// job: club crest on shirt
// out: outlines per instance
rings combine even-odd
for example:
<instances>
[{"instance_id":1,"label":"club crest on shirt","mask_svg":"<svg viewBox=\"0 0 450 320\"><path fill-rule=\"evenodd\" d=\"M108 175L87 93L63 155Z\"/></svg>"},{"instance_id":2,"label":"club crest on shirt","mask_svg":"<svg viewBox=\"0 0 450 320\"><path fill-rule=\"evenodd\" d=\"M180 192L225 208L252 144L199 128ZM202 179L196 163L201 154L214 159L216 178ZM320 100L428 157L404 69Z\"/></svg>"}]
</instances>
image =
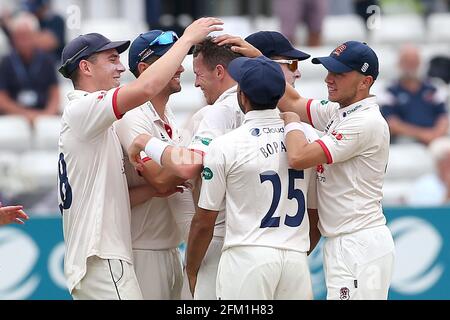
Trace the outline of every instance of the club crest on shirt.
<instances>
[{"instance_id":1,"label":"club crest on shirt","mask_svg":"<svg viewBox=\"0 0 450 320\"><path fill-rule=\"evenodd\" d=\"M335 131L333 131L332 134L332 136L334 136L336 140L340 141L341 140L343 139L343 135L342 134Z\"/></svg>"},{"instance_id":2,"label":"club crest on shirt","mask_svg":"<svg viewBox=\"0 0 450 320\"><path fill-rule=\"evenodd\" d=\"M101 100L106 96L106 92L105 91L101 91L97 97L97 100Z\"/></svg>"},{"instance_id":3,"label":"club crest on shirt","mask_svg":"<svg viewBox=\"0 0 450 320\"><path fill-rule=\"evenodd\" d=\"M324 174L325 170L325 168L323 164L319 164L321 165L317 165L316 170L316 178L318 182L326 182L326 178Z\"/></svg>"},{"instance_id":4,"label":"club crest on shirt","mask_svg":"<svg viewBox=\"0 0 450 320\"><path fill-rule=\"evenodd\" d=\"M350 298L350 290L346 287L342 287L340 290L340 300L349 300Z\"/></svg>"}]
</instances>

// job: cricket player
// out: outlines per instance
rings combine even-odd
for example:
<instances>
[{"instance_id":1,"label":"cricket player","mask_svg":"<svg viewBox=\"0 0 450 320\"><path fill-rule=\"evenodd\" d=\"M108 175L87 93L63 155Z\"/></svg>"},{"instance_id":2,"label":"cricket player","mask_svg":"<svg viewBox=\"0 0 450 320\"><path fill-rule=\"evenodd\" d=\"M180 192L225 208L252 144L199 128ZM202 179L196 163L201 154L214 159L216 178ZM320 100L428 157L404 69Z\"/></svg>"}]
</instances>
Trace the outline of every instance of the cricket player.
<instances>
[{"instance_id":1,"label":"cricket player","mask_svg":"<svg viewBox=\"0 0 450 320\"><path fill-rule=\"evenodd\" d=\"M124 172L123 156L119 140L112 124L130 110L150 100L160 92L173 77L191 46L204 39L210 32L221 29L222 22L215 18L202 18L193 22L167 54L150 67L139 78L127 85L120 87L120 75L125 70L118 56L129 47L130 41L113 42L98 33L93 33L79 36L66 45L62 54L62 65L59 70L62 75L72 81L75 90L69 93L69 104L64 108L59 145L59 193L60 209L63 216L63 229L66 248L64 263L64 269L69 291L75 299L142 299L142 294L138 284L132 263L130 224L130 203L127 184ZM147 187L149 198L154 195L154 190Z\"/></svg>"},{"instance_id":2,"label":"cricket player","mask_svg":"<svg viewBox=\"0 0 450 320\"><path fill-rule=\"evenodd\" d=\"M238 102L245 115L245 120L241 127L214 140L204 160L203 180L198 210L192 222L187 251L187 272L190 278L191 288L195 288L196 274L212 235L214 223L224 199L226 203L226 237L219 265L216 291L218 299L312 299L312 290L307 256L310 246L307 207L316 208L316 188L315 171L311 169L297 171L288 167L287 150L284 141L284 124L276 107L285 90L286 83L280 65L265 57L251 59L242 57L232 61L229 66L229 72L238 83Z\"/></svg>"},{"instance_id":3,"label":"cricket player","mask_svg":"<svg viewBox=\"0 0 450 320\"><path fill-rule=\"evenodd\" d=\"M203 155L208 152L209 145L212 140L240 126L243 120L243 114L239 107L236 97L237 84L227 71L228 64L239 55L231 51L229 47L221 47L214 43L213 38L208 38L194 47L193 69L196 76L195 85L202 90L208 105L200 109L191 119L192 133L191 143L185 148L172 146L151 135L141 135L136 138L129 151L130 161L139 168L143 165L136 161L141 161L138 155L144 148L146 154L156 161L160 162L164 168L184 179L199 179L203 166ZM216 299L216 286L217 270L225 234L225 203L216 222L213 239L210 244L207 255L203 261L199 271L197 289L194 295L194 299L204 300L209 299ZM194 189L194 201L196 205L198 197L195 190L201 190L199 185Z\"/></svg>"},{"instance_id":4,"label":"cricket player","mask_svg":"<svg viewBox=\"0 0 450 320\"><path fill-rule=\"evenodd\" d=\"M182 239L177 223L177 214L182 218L187 217L190 221L195 211L192 195L188 188L183 193L164 198L156 197L147 200L133 207L131 211L131 230L134 266L136 274L144 299L162 299L167 300L180 299L183 277L182 263L178 247ZM179 143L180 137L172 110L166 105L171 94L181 91L180 76L184 69L181 64L173 77L162 91L155 96L152 100L126 113L123 118L115 123L115 128L125 153L134 139L139 134L148 133L158 137L174 145ZM128 58L130 71L138 78L144 71L168 51L178 39L177 33L170 31L152 30L137 37L131 44ZM150 184L158 191L164 193L174 189L186 180L177 177L165 174L159 165L144 155L142 160L145 164L144 169L138 173L130 163L127 156L125 170L129 188ZM159 37L164 37L163 33L167 35L167 41L154 41ZM170 202L180 202L187 205L170 206ZM182 212L175 212L171 210L174 206L179 207Z\"/></svg>"},{"instance_id":5,"label":"cricket player","mask_svg":"<svg viewBox=\"0 0 450 320\"><path fill-rule=\"evenodd\" d=\"M298 67L300 62L310 58L310 55L306 53L294 48L287 38L281 33L274 31L260 31L255 33L254 33L245 38L246 41L258 49L265 56L280 64L287 83L294 87L296 80L301 78L301 74Z\"/></svg>"},{"instance_id":6,"label":"cricket player","mask_svg":"<svg viewBox=\"0 0 450 320\"><path fill-rule=\"evenodd\" d=\"M294 89L287 87L285 94L278 107L285 112L284 121L292 130L286 130L286 141L290 166L297 169L303 169L319 166L318 191L319 229L327 239L324 246L324 269L326 280L328 299L387 299L394 265L394 242L381 206L383 181L388 161L389 147L389 128L381 114L374 95L370 95L370 89L379 74L379 65L377 55L367 44L356 41L349 41L340 45L327 57L316 58L311 61L316 64L321 64L329 71L325 81L328 88L328 100L312 100L301 97ZM223 37L217 40L224 44L236 43L232 50L250 56L259 56L258 50L241 39ZM304 137L304 126L299 123L300 119L312 125L326 134L320 139L310 144Z\"/></svg>"}]
</instances>

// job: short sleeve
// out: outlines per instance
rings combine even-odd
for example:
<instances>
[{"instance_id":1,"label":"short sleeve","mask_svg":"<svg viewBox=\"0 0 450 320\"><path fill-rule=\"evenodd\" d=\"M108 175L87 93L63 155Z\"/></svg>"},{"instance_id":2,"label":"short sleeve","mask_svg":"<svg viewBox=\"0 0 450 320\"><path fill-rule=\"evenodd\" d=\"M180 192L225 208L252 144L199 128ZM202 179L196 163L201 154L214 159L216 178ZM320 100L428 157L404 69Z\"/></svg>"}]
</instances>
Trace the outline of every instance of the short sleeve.
<instances>
[{"instance_id":1,"label":"short sleeve","mask_svg":"<svg viewBox=\"0 0 450 320\"><path fill-rule=\"evenodd\" d=\"M364 124L357 125L357 121L349 122L337 127L335 130L326 134L315 142L319 143L327 156L327 164L342 162L347 160L353 157L357 154L365 147L364 142L364 136L362 128ZM367 127L364 133L369 134L370 127Z\"/></svg>"},{"instance_id":2,"label":"short sleeve","mask_svg":"<svg viewBox=\"0 0 450 320\"><path fill-rule=\"evenodd\" d=\"M129 148L136 137L141 134L150 134L154 135L151 124L148 120L142 116L138 116L142 114L141 113L140 107L132 110L125 114L123 118L115 123L114 127L119 138L121 144L126 153Z\"/></svg>"},{"instance_id":3,"label":"short sleeve","mask_svg":"<svg viewBox=\"0 0 450 320\"><path fill-rule=\"evenodd\" d=\"M216 211L223 209L223 202L225 198L226 190L225 156L221 149L219 144L213 142L210 147L204 159L204 168L201 175L202 179L202 184L198 206L204 209Z\"/></svg>"},{"instance_id":4,"label":"short sleeve","mask_svg":"<svg viewBox=\"0 0 450 320\"><path fill-rule=\"evenodd\" d=\"M68 125L79 138L87 140L92 139L104 132L111 127L114 122L122 116L117 113L117 94L120 88L116 88L108 91L100 91L89 94L74 101L65 108L63 116Z\"/></svg>"},{"instance_id":5,"label":"short sleeve","mask_svg":"<svg viewBox=\"0 0 450 320\"><path fill-rule=\"evenodd\" d=\"M325 131L329 121L333 115L339 108L339 104L331 102L327 100L314 100L310 99L312 100L308 100L306 108L307 108L308 119L312 126L316 129L320 131Z\"/></svg>"},{"instance_id":6,"label":"short sleeve","mask_svg":"<svg viewBox=\"0 0 450 320\"><path fill-rule=\"evenodd\" d=\"M189 148L201 151L205 154L209 145L214 138L221 136L233 129L233 121L232 116L233 116L225 106L214 106L208 109L200 122L196 132L194 132Z\"/></svg>"}]
</instances>

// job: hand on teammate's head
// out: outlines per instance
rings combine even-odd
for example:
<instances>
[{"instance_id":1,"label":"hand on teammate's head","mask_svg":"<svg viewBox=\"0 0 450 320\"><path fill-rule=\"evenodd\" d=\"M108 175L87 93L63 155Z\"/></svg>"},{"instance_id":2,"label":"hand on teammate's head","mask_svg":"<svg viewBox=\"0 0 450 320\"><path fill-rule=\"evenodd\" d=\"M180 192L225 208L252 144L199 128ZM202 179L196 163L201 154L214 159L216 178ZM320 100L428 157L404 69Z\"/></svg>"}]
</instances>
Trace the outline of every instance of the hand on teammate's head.
<instances>
[{"instance_id":1,"label":"hand on teammate's head","mask_svg":"<svg viewBox=\"0 0 450 320\"><path fill-rule=\"evenodd\" d=\"M225 45L231 45L231 50L244 56L252 58L262 56L261 51L256 48L252 45L240 37L227 34L221 35L215 38L214 41L216 43L220 46Z\"/></svg>"},{"instance_id":2,"label":"hand on teammate's head","mask_svg":"<svg viewBox=\"0 0 450 320\"><path fill-rule=\"evenodd\" d=\"M216 31L220 31L224 29L219 25L223 25L223 23L220 19L213 17L205 17L196 20L189 25L185 30L182 37L188 41L192 44L196 44L202 41L207 37L209 33Z\"/></svg>"}]
</instances>

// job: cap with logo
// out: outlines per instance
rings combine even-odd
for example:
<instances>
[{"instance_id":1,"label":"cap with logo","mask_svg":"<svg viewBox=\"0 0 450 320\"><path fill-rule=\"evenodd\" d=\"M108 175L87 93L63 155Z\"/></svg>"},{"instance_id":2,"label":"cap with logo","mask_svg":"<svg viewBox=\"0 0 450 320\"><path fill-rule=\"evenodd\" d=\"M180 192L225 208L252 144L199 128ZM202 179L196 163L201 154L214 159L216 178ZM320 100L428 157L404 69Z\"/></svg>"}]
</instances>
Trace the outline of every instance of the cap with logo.
<instances>
[{"instance_id":1,"label":"cap with logo","mask_svg":"<svg viewBox=\"0 0 450 320\"><path fill-rule=\"evenodd\" d=\"M372 76L375 81L379 73L379 64L377 54L365 43L354 41L349 41L342 44L332 51L328 57L320 57L312 59L312 63L317 64L322 64L329 71L336 73L346 73L352 71L357 71L366 76Z\"/></svg>"},{"instance_id":2,"label":"cap with logo","mask_svg":"<svg viewBox=\"0 0 450 320\"><path fill-rule=\"evenodd\" d=\"M130 46L130 41L112 41L98 33L88 33L90 34L81 35L74 39L65 46L62 53L61 61L62 65L58 70L64 77L68 78L78 66L80 61L96 53L111 49L117 49L119 54L125 51Z\"/></svg>"},{"instance_id":3,"label":"cap with logo","mask_svg":"<svg viewBox=\"0 0 450 320\"><path fill-rule=\"evenodd\" d=\"M293 59L304 60L308 59L310 55L294 48L287 38L282 34L278 32L274 31L260 31L255 33L254 33L245 38L246 41L255 47L262 52L264 56L268 57L277 56L281 56Z\"/></svg>"},{"instance_id":4,"label":"cap with logo","mask_svg":"<svg viewBox=\"0 0 450 320\"><path fill-rule=\"evenodd\" d=\"M285 91L286 84L284 75L280 66L275 62L263 56L256 58L252 58L240 57L232 60L227 69L232 78L239 83L239 87L252 102L264 105L276 104L283 95Z\"/></svg>"},{"instance_id":5,"label":"cap with logo","mask_svg":"<svg viewBox=\"0 0 450 320\"><path fill-rule=\"evenodd\" d=\"M172 46L178 39L177 34L173 31L152 30L148 32L140 34L132 43L130 47L128 59L129 67L130 71L134 72L138 66L139 62L145 61L148 57L153 56L161 56L165 54Z\"/></svg>"}]
</instances>

